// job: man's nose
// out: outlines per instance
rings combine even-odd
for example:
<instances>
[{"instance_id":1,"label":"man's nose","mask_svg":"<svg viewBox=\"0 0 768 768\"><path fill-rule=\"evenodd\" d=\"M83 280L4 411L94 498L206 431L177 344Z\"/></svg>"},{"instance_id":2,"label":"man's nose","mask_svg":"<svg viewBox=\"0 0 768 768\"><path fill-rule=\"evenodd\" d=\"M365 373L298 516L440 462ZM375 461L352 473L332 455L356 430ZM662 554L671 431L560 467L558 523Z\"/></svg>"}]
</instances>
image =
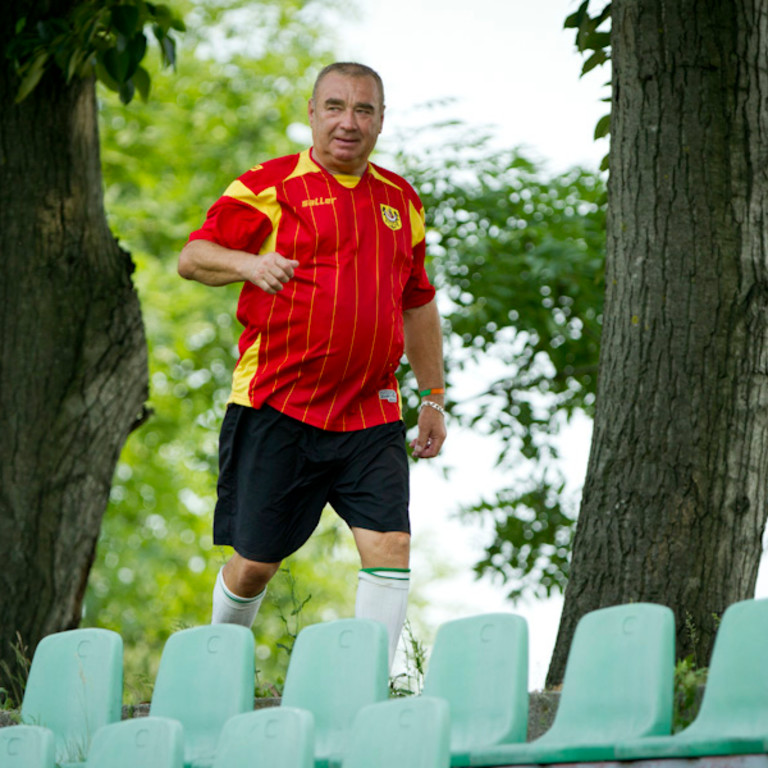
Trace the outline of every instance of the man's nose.
<instances>
[{"instance_id":1,"label":"man's nose","mask_svg":"<svg viewBox=\"0 0 768 768\"><path fill-rule=\"evenodd\" d=\"M355 130L357 127L356 115L353 109L346 109L342 115L341 126L348 130Z\"/></svg>"}]
</instances>

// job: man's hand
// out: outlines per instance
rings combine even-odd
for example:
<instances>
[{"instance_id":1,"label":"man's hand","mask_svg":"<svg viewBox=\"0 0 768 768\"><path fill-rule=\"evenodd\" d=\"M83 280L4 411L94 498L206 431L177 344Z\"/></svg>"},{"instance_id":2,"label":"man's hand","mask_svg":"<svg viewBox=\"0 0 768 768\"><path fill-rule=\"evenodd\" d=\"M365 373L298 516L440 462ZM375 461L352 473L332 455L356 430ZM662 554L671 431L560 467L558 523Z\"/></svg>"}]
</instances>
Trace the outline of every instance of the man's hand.
<instances>
[{"instance_id":1,"label":"man's hand","mask_svg":"<svg viewBox=\"0 0 768 768\"><path fill-rule=\"evenodd\" d=\"M438 456L447 434L444 416L435 409L429 406L424 406L421 411L418 420L418 436L410 443L414 458L432 458Z\"/></svg>"},{"instance_id":2,"label":"man's hand","mask_svg":"<svg viewBox=\"0 0 768 768\"><path fill-rule=\"evenodd\" d=\"M269 294L275 294L283 289L284 284L288 282L293 278L295 268L299 266L299 261L288 259L275 252L270 252L265 254L253 256L246 273L246 279Z\"/></svg>"},{"instance_id":3,"label":"man's hand","mask_svg":"<svg viewBox=\"0 0 768 768\"><path fill-rule=\"evenodd\" d=\"M202 239L197 239L186 243L180 254L178 268L179 273L183 278L193 280L211 286L218 286L249 281L269 294L276 294L294 275L294 269L299 266L299 261L288 259L275 252L258 255L245 251L230 249L213 242Z\"/></svg>"}]
</instances>

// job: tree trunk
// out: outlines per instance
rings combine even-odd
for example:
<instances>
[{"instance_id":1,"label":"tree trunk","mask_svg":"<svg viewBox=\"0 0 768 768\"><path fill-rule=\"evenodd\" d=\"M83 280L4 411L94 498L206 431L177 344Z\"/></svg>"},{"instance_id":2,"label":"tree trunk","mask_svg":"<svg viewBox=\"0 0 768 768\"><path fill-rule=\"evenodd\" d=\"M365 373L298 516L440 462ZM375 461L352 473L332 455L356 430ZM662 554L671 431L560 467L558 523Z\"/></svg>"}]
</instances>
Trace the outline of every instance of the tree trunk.
<instances>
[{"instance_id":1,"label":"tree trunk","mask_svg":"<svg viewBox=\"0 0 768 768\"><path fill-rule=\"evenodd\" d=\"M677 657L693 654L697 663L707 664L719 617L730 603L753 596L767 511L768 468L768 112L764 103L768 88L768 15L761 0L679 0L614 0L612 16L613 98L605 313L594 433L562 618L547 684L560 683L575 624L584 613L607 605L646 600L671 606L677 617Z\"/></svg>"},{"instance_id":2,"label":"tree trunk","mask_svg":"<svg viewBox=\"0 0 768 768\"><path fill-rule=\"evenodd\" d=\"M146 348L138 299L131 283L132 262L109 232L103 207L94 82L75 79L68 87L56 73L46 76L31 96L17 106L13 103L18 82L5 64L0 72L0 249L3 275L0 285L0 561L0 660L12 663L11 643L18 632L32 650L45 634L79 625L83 596L117 457L144 404L147 384ZM12 0L0 8L0 37L10 35L20 14L31 12L29 3ZM59 16L71 4L58 2Z\"/></svg>"}]
</instances>

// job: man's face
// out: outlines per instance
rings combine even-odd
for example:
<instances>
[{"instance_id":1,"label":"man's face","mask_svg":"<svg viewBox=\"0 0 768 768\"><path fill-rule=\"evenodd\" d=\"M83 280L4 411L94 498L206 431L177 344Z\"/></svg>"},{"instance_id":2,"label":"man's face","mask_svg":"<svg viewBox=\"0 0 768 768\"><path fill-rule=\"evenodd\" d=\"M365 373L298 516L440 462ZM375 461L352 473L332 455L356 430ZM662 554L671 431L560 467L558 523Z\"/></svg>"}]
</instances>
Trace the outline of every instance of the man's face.
<instances>
[{"instance_id":1,"label":"man's face","mask_svg":"<svg viewBox=\"0 0 768 768\"><path fill-rule=\"evenodd\" d=\"M331 71L318 82L316 95L309 103L309 120L312 131L314 158L331 173L362 176L367 166L367 162L382 128L383 110L381 95L374 79L368 76L351 76Z\"/></svg>"}]
</instances>

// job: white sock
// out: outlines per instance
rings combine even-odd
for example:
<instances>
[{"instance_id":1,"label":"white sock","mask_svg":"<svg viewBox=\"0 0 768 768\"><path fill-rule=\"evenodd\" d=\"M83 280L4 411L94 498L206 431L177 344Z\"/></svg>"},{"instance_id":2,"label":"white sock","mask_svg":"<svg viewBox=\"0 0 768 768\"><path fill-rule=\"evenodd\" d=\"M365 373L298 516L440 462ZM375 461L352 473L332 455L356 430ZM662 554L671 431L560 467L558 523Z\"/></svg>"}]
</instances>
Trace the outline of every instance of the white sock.
<instances>
[{"instance_id":1,"label":"white sock","mask_svg":"<svg viewBox=\"0 0 768 768\"><path fill-rule=\"evenodd\" d=\"M218 573L213 591L213 602L211 624L226 623L237 624L251 628L266 593L266 588L259 594L254 597L246 598L238 596L229 590L224 581L222 568Z\"/></svg>"},{"instance_id":2,"label":"white sock","mask_svg":"<svg viewBox=\"0 0 768 768\"><path fill-rule=\"evenodd\" d=\"M389 668L391 669L405 619L408 595L410 569L375 568L359 570L355 610L355 617L377 620L385 624L389 637Z\"/></svg>"}]
</instances>

